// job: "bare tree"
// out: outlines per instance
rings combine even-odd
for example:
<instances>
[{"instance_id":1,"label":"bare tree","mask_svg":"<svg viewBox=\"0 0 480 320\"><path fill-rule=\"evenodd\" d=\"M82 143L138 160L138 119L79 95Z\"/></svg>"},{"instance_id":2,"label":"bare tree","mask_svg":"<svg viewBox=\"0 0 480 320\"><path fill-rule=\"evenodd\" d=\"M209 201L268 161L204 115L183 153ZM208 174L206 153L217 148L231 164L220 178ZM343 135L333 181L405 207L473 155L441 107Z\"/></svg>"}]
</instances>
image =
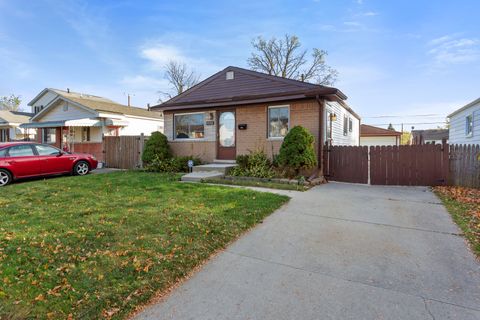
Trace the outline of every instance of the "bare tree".
<instances>
[{"instance_id":1,"label":"bare tree","mask_svg":"<svg viewBox=\"0 0 480 320\"><path fill-rule=\"evenodd\" d=\"M22 100L20 96L15 96L17 95L11 94L13 95L0 97L0 110L18 111Z\"/></svg>"},{"instance_id":2,"label":"bare tree","mask_svg":"<svg viewBox=\"0 0 480 320\"><path fill-rule=\"evenodd\" d=\"M261 36L252 41L252 45L255 50L247 61L252 70L264 72L273 75L304 81L309 81L324 85L332 85L336 80L338 76L338 72L326 64L325 59L327 55L327 51L314 48L312 51L311 60L308 59L308 50L301 50L301 44L297 36L286 34L281 40L274 37L267 41Z\"/></svg>"},{"instance_id":3,"label":"bare tree","mask_svg":"<svg viewBox=\"0 0 480 320\"><path fill-rule=\"evenodd\" d=\"M165 78L168 80L172 87L172 91L175 91L175 95L167 92L158 92L168 99L170 99L174 96L182 93L193 86L199 82L200 76L194 71L189 69L185 63L181 63L177 61L172 60L167 63L165 67ZM160 102L163 100L160 98Z\"/></svg>"}]
</instances>

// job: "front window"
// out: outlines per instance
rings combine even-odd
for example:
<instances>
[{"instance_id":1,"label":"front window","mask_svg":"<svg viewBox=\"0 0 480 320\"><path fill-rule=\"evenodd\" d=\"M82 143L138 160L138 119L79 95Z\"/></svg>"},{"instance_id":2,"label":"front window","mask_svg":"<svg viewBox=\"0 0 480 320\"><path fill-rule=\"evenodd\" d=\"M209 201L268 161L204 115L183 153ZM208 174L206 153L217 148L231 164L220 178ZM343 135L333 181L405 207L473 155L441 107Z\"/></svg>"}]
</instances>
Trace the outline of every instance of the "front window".
<instances>
[{"instance_id":1,"label":"front window","mask_svg":"<svg viewBox=\"0 0 480 320\"><path fill-rule=\"evenodd\" d=\"M11 157L19 157L30 156L34 156L34 154L33 150L31 146L27 144L28 145L21 145L10 147L8 151L8 155Z\"/></svg>"},{"instance_id":2,"label":"front window","mask_svg":"<svg viewBox=\"0 0 480 320\"><path fill-rule=\"evenodd\" d=\"M58 155L60 152L60 150L56 148L50 146L42 145L36 145L36 148L38 155L42 156L53 155Z\"/></svg>"},{"instance_id":3,"label":"front window","mask_svg":"<svg viewBox=\"0 0 480 320\"><path fill-rule=\"evenodd\" d=\"M82 142L89 142L90 140L90 127L82 127Z\"/></svg>"},{"instance_id":4,"label":"front window","mask_svg":"<svg viewBox=\"0 0 480 320\"><path fill-rule=\"evenodd\" d=\"M46 143L51 144L56 143L56 128L44 128L42 132L42 143Z\"/></svg>"},{"instance_id":5,"label":"front window","mask_svg":"<svg viewBox=\"0 0 480 320\"><path fill-rule=\"evenodd\" d=\"M268 136L271 138L280 138L285 137L289 129L289 106L275 106L273 107L269 107L268 112Z\"/></svg>"},{"instance_id":6,"label":"front window","mask_svg":"<svg viewBox=\"0 0 480 320\"><path fill-rule=\"evenodd\" d=\"M0 129L0 142L8 142L9 140L9 129Z\"/></svg>"},{"instance_id":7,"label":"front window","mask_svg":"<svg viewBox=\"0 0 480 320\"><path fill-rule=\"evenodd\" d=\"M7 149L0 149L0 158L7 156L6 155L6 153Z\"/></svg>"},{"instance_id":8,"label":"front window","mask_svg":"<svg viewBox=\"0 0 480 320\"><path fill-rule=\"evenodd\" d=\"M343 127L343 132L344 136L347 136L349 131L348 130L348 117L344 116Z\"/></svg>"},{"instance_id":9,"label":"front window","mask_svg":"<svg viewBox=\"0 0 480 320\"><path fill-rule=\"evenodd\" d=\"M174 133L175 139L197 139L204 138L205 114L203 113L196 113L194 114L182 114L174 115Z\"/></svg>"},{"instance_id":10,"label":"front window","mask_svg":"<svg viewBox=\"0 0 480 320\"><path fill-rule=\"evenodd\" d=\"M473 134L473 114L470 115L466 117L466 121L465 132L466 136L472 136Z\"/></svg>"}]
</instances>

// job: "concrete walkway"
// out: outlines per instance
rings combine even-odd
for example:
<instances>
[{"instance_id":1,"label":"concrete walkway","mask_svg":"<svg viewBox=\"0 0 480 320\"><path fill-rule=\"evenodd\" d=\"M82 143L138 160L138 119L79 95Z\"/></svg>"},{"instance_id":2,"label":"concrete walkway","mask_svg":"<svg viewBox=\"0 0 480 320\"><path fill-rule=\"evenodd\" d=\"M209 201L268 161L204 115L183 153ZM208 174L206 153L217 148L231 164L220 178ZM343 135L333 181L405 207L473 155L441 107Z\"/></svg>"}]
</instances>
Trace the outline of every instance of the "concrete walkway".
<instances>
[{"instance_id":1,"label":"concrete walkway","mask_svg":"<svg viewBox=\"0 0 480 320\"><path fill-rule=\"evenodd\" d=\"M162 302L149 307L135 319L413 319L480 319L480 265L469 250L445 209L434 195L425 188L409 187L383 187L330 183L303 193L294 192L290 203L269 217L264 222L205 265L203 269L182 285Z\"/></svg>"}]
</instances>

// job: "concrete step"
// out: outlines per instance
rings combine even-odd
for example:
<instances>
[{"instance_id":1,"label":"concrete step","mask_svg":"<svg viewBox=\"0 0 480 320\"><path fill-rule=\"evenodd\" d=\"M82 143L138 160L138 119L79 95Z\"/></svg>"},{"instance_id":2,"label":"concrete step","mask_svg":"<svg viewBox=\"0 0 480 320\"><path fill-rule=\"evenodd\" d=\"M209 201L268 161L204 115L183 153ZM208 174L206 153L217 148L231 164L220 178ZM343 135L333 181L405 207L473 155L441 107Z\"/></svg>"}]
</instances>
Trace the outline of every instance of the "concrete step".
<instances>
[{"instance_id":1,"label":"concrete step","mask_svg":"<svg viewBox=\"0 0 480 320\"><path fill-rule=\"evenodd\" d=\"M217 163L230 164L236 164L236 160L231 160L219 159L215 159L213 163Z\"/></svg>"},{"instance_id":2,"label":"concrete step","mask_svg":"<svg viewBox=\"0 0 480 320\"><path fill-rule=\"evenodd\" d=\"M229 170L238 165L234 164L226 163L211 163L213 164L209 164L194 166L192 169L193 172L207 172L205 171L212 172L216 172L224 174L224 175L228 173Z\"/></svg>"},{"instance_id":3,"label":"concrete step","mask_svg":"<svg viewBox=\"0 0 480 320\"><path fill-rule=\"evenodd\" d=\"M204 179L220 179L224 177L225 176L223 173L215 171L198 171L196 172L192 172L185 175L181 177L181 181L192 182L199 182Z\"/></svg>"}]
</instances>

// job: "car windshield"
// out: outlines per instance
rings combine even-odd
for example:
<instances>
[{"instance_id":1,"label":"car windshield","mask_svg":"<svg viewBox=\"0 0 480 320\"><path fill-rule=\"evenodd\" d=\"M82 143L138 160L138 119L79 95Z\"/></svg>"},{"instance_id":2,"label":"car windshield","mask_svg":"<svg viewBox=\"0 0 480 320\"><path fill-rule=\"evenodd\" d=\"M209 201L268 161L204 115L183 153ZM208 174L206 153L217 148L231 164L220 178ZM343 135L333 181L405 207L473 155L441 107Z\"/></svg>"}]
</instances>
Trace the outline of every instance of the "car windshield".
<instances>
[{"instance_id":1,"label":"car windshield","mask_svg":"<svg viewBox=\"0 0 480 320\"><path fill-rule=\"evenodd\" d=\"M0 149L0 158L6 157L6 150L8 149L4 148L2 149Z\"/></svg>"}]
</instances>

